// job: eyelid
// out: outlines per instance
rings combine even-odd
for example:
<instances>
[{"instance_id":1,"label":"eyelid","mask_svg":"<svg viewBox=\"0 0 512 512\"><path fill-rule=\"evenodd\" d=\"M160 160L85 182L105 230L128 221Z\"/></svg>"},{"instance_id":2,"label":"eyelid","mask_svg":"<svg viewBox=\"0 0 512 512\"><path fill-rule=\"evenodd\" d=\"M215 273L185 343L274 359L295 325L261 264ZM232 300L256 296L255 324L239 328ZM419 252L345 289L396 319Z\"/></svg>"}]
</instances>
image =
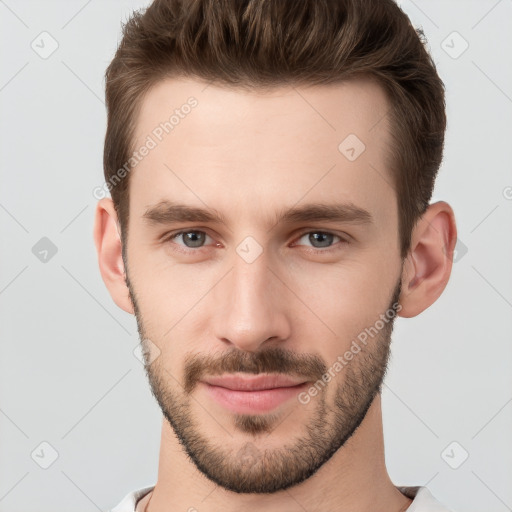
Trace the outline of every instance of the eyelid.
<instances>
[{"instance_id":1,"label":"eyelid","mask_svg":"<svg viewBox=\"0 0 512 512\"><path fill-rule=\"evenodd\" d=\"M348 244L351 237L347 235L343 236L341 234L335 233L331 231L320 229L307 229L300 234L296 236L292 246L301 246L306 248L305 251L316 254L328 254L340 250L342 246ZM297 243L302 237L312 233L320 233L330 235L339 238L339 242L333 242L333 245L323 248L316 248L312 246L306 246Z\"/></svg>"},{"instance_id":2,"label":"eyelid","mask_svg":"<svg viewBox=\"0 0 512 512\"><path fill-rule=\"evenodd\" d=\"M353 240L351 236L346 233L342 232L341 233L327 229L321 228L304 228L295 235L295 239L301 238L303 236L307 234L314 233L319 233L331 235L338 237L344 241L348 242Z\"/></svg>"},{"instance_id":3,"label":"eyelid","mask_svg":"<svg viewBox=\"0 0 512 512\"><path fill-rule=\"evenodd\" d=\"M352 237L346 233L340 234L325 229L308 227L310 228L304 228L298 233L294 235L294 242L292 242L292 246L298 245L299 246L306 247L306 251L318 254L334 252L340 249L339 245L346 245L352 241ZM319 233L331 235L340 239L339 242L334 243L332 246L324 248L317 248L310 246L305 246L296 242L304 236L313 233ZM185 228L165 234L162 238L162 242L169 242L174 243L173 240L183 234L193 232L203 233L208 237L213 238L208 232L209 228L198 228L193 227L189 228ZM174 244L179 248L175 249L186 254L195 253L207 249L207 245L195 248L190 248L184 245L177 243ZM218 246L218 242L214 244Z\"/></svg>"},{"instance_id":4,"label":"eyelid","mask_svg":"<svg viewBox=\"0 0 512 512\"><path fill-rule=\"evenodd\" d=\"M200 229L201 228L187 228L168 233L162 236L162 242L168 242L173 240L179 237L179 235L185 234L190 232L203 233L208 237L210 237L213 241L213 237L207 232L209 231L204 228ZM194 251L196 252L207 247L207 246L200 247L196 248L189 248L184 245L175 244L189 251Z\"/></svg>"}]
</instances>

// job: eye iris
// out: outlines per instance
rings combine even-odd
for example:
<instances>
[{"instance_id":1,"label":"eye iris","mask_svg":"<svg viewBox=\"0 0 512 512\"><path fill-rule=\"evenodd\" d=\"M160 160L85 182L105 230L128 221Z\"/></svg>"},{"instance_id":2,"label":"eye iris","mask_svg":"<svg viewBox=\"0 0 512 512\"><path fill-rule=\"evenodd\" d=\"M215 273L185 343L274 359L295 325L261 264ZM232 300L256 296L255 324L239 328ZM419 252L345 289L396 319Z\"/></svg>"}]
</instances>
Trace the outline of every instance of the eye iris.
<instances>
[{"instance_id":1,"label":"eye iris","mask_svg":"<svg viewBox=\"0 0 512 512\"><path fill-rule=\"evenodd\" d=\"M328 233L313 233L309 235L309 240L315 245L313 242L318 242L320 237L324 241L320 240L320 244L325 244L318 247L325 247L330 245L328 244L332 243L332 241L333 235Z\"/></svg>"},{"instance_id":2,"label":"eye iris","mask_svg":"<svg viewBox=\"0 0 512 512\"><path fill-rule=\"evenodd\" d=\"M182 234L184 240L186 245L189 247L200 247L202 243L204 243L205 234L200 232L190 231L192 232L187 232ZM190 241L192 245L187 244L189 243Z\"/></svg>"},{"instance_id":3,"label":"eye iris","mask_svg":"<svg viewBox=\"0 0 512 512\"><path fill-rule=\"evenodd\" d=\"M196 248L201 246L205 241L205 233L196 231L191 231L189 232L183 232L181 235L187 247ZM316 247L327 247L332 244L334 235L329 233L317 232L313 232L315 233L310 233L308 237L310 242ZM319 243L321 245L314 245Z\"/></svg>"}]
</instances>

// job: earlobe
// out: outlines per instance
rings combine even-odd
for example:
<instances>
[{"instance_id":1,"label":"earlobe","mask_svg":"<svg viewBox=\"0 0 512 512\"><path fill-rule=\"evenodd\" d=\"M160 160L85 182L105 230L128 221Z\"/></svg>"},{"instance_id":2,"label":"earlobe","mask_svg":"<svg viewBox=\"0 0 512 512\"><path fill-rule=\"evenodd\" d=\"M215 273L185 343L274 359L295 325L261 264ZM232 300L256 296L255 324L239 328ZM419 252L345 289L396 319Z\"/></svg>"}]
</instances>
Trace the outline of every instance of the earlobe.
<instances>
[{"instance_id":1,"label":"earlobe","mask_svg":"<svg viewBox=\"0 0 512 512\"><path fill-rule=\"evenodd\" d=\"M122 255L122 249L120 233L117 216L112 199L108 198L102 198L97 204L95 213L94 228L93 236L98 256L99 267L102 278L114 301L119 307L130 314L134 314L133 306L125 280L125 270Z\"/></svg>"},{"instance_id":2,"label":"earlobe","mask_svg":"<svg viewBox=\"0 0 512 512\"><path fill-rule=\"evenodd\" d=\"M410 250L405 262L402 277L402 291L400 299L401 309L399 315L403 317L414 317L426 309L436 301L447 285L452 270L453 251L455 247L457 237L456 226L453 210L446 202L441 201L430 205L413 230Z\"/></svg>"}]
</instances>

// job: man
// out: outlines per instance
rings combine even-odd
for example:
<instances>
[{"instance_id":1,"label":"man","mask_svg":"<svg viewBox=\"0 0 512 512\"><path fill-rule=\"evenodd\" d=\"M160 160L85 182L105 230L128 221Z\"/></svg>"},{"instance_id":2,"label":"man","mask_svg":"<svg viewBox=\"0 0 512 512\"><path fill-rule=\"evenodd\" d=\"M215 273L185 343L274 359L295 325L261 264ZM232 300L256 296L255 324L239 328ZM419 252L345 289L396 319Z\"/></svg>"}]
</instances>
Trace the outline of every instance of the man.
<instances>
[{"instance_id":1,"label":"man","mask_svg":"<svg viewBox=\"0 0 512 512\"><path fill-rule=\"evenodd\" d=\"M398 487L392 483L385 467L380 393L388 362L393 323L397 315L410 318L424 311L440 296L449 279L456 234L453 211L446 202L429 203L442 155L446 123L443 85L421 37L393 0L155 0L146 11L135 13L125 26L122 41L105 77L108 119L104 159L106 183L112 197L97 202L94 235L102 277L118 307L136 316L149 383L164 416L157 485L129 493L114 512L219 511L447 511L425 487Z\"/></svg>"}]
</instances>

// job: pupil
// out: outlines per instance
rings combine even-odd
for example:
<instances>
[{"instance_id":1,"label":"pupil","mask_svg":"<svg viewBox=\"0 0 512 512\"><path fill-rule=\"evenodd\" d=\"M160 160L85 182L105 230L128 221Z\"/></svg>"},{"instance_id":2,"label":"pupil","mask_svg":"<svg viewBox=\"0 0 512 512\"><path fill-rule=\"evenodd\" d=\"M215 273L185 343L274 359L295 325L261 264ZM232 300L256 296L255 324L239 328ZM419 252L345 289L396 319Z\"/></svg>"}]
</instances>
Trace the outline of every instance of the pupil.
<instances>
[{"instance_id":1,"label":"pupil","mask_svg":"<svg viewBox=\"0 0 512 512\"><path fill-rule=\"evenodd\" d=\"M324 247L329 245L330 239L332 235L325 233L315 233L311 235L310 236L310 241L313 242L319 242L321 243L320 247ZM324 238L324 241L322 242L321 238Z\"/></svg>"},{"instance_id":2,"label":"pupil","mask_svg":"<svg viewBox=\"0 0 512 512\"><path fill-rule=\"evenodd\" d=\"M204 237L204 234L198 234L198 232L187 232L185 237L186 243L189 247L199 247L203 241ZM192 243L192 245L188 245L188 241Z\"/></svg>"}]
</instances>

